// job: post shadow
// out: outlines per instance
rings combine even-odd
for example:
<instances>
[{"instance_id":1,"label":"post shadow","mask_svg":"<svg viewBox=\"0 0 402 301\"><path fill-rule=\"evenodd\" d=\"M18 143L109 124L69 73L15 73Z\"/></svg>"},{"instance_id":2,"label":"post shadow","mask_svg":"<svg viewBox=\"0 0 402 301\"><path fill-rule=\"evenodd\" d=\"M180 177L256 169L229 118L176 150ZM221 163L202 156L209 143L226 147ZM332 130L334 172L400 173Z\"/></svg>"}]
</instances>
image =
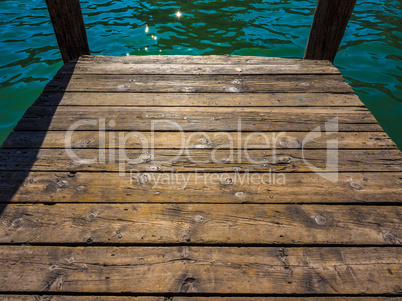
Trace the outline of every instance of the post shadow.
<instances>
[{"instance_id":1,"label":"post shadow","mask_svg":"<svg viewBox=\"0 0 402 301\"><path fill-rule=\"evenodd\" d=\"M48 83L40 96L27 111L5 141L0 149L0 216L6 208L8 204L12 203L22 186L28 184L26 182L38 155L50 126L53 117L64 95L72 76L77 62L75 60L66 64L59 70L54 78ZM31 108L41 108L42 106L44 114L37 118L29 118ZM48 86L52 86L54 79L58 80L58 91L47 91ZM18 140L16 140L16 135L22 132L26 133ZM26 128L28 120L32 122L29 129ZM32 134L36 134L34 140L28 137ZM35 130L38 125L40 121L40 130ZM36 194L33 189L29 194Z\"/></svg>"}]
</instances>

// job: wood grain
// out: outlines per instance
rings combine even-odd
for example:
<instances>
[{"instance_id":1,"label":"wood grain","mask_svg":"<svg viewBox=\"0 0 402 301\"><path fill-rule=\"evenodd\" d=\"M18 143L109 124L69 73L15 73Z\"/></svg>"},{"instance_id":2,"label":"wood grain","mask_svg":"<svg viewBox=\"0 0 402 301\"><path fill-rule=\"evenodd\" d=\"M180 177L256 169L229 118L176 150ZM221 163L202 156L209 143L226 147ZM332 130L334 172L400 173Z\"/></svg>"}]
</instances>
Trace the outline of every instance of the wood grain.
<instances>
[{"instance_id":1,"label":"wood grain","mask_svg":"<svg viewBox=\"0 0 402 301\"><path fill-rule=\"evenodd\" d=\"M338 149L395 149L396 145L385 133L377 132L345 132L331 133L328 137L324 135L303 145L303 141L309 132L288 132L284 133L268 132L259 132L255 133L245 132L240 133L229 132L224 135L219 133L173 132L142 132L137 136L126 131L100 133L96 131L74 131L68 141L67 148L90 148L95 149L100 147L113 148L123 144L126 149L142 148L146 141L152 144L155 149L163 148L178 149L182 148L197 149L212 149L216 148L229 149L232 143L235 149L245 148L250 149L298 149L302 148L309 149L327 149L327 138L338 139ZM1 147L6 148L66 148L66 132L62 131L13 131Z\"/></svg>"},{"instance_id":2,"label":"wood grain","mask_svg":"<svg viewBox=\"0 0 402 301\"><path fill-rule=\"evenodd\" d=\"M185 64L144 64L112 63L110 64L79 64L73 71L74 74L79 75L95 74L99 75L108 74L128 74L152 74L156 75L167 74L173 75L181 74L191 75L201 74L215 75L217 74L228 75L255 74L253 75L284 74L341 74L335 66L319 64L303 65L296 63L292 65L288 64L283 65L279 64L275 65L271 64L247 65L239 64L235 65ZM67 69L66 72L68 73L72 71Z\"/></svg>"},{"instance_id":3,"label":"wood grain","mask_svg":"<svg viewBox=\"0 0 402 301\"><path fill-rule=\"evenodd\" d=\"M82 55L89 55L90 53L84 22L79 0L69 0L68 2L63 0L46 0L46 2L53 26L58 44L64 63L66 63L72 60L77 59Z\"/></svg>"},{"instance_id":4,"label":"wood grain","mask_svg":"<svg viewBox=\"0 0 402 301\"><path fill-rule=\"evenodd\" d=\"M143 244L169 244L184 243L207 244L256 244L260 245L269 244L332 244L373 245L402 244L402 230L394 226L401 223L402 208L397 206L371 207L367 206L319 205L202 204L115 204L111 199L109 204L56 204L52 205L34 204L10 204L4 209L0 218L0 243L42 243L40 244L52 243Z\"/></svg>"},{"instance_id":5,"label":"wood grain","mask_svg":"<svg viewBox=\"0 0 402 301\"><path fill-rule=\"evenodd\" d=\"M51 93L43 93L36 101L33 105L44 106L52 105L65 106L121 106L125 107L130 106L161 107L257 107L318 107L341 106L355 106L364 107L363 104L356 95L350 94L320 93L246 93L238 94L232 93L230 94L220 93L126 93L68 92L63 93L57 92Z\"/></svg>"},{"instance_id":6,"label":"wood grain","mask_svg":"<svg viewBox=\"0 0 402 301\"><path fill-rule=\"evenodd\" d=\"M95 110L91 106L85 107L72 107L64 106L56 108L52 106L45 107L37 106L29 108L16 127L16 131L49 130L60 130L65 131L69 129L84 130L99 130L100 121L105 123L105 130L122 131L203 131L223 132L234 131L262 132L267 131L301 131L306 132L324 130L325 123L337 121L338 125L338 131L361 131L366 132L370 131L383 132L378 123L366 109L358 107L348 108L339 107L317 108L308 107L301 109L296 107L290 108L283 107L229 108L221 108L205 107L201 108L187 107L152 108L140 107L100 107Z\"/></svg>"},{"instance_id":7,"label":"wood grain","mask_svg":"<svg viewBox=\"0 0 402 301\"><path fill-rule=\"evenodd\" d=\"M200 149L180 150L162 149L148 150L130 149L124 150L108 149L104 150L82 149L69 150L61 149L30 149L24 150L0 149L0 170L51 171L119 171L128 172L132 171L155 172L163 171L172 172L232 172L236 171L265 172L313 172L312 166L327 172L379 172L402 171L402 155L397 149L381 150L337 150L338 164L327 165L327 150L303 150L295 149L273 150L232 150L214 150Z\"/></svg>"},{"instance_id":8,"label":"wood grain","mask_svg":"<svg viewBox=\"0 0 402 301\"><path fill-rule=\"evenodd\" d=\"M351 203L402 204L402 173L339 173L337 183L331 183L318 174L312 173L289 173L285 175L271 173L258 178L251 174L231 173L208 174L198 173L181 174L163 173L140 173L134 172L121 176L117 173L65 172L11 172L1 171L0 176L0 202L7 203L29 202L34 203L84 202L105 203L111 202L130 203L309 203L322 204Z\"/></svg>"},{"instance_id":9,"label":"wood grain","mask_svg":"<svg viewBox=\"0 0 402 301\"><path fill-rule=\"evenodd\" d=\"M305 59L322 60L326 60L333 62L334 60L348 23L356 3L356 0L318 0L313 22L309 37L304 56Z\"/></svg>"},{"instance_id":10,"label":"wood grain","mask_svg":"<svg viewBox=\"0 0 402 301\"><path fill-rule=\"evenodd\" d=\"M0 299L5 300L210 301L274 301L341 300L370 301L401 300L401 247L402 155L330 61L230 56L140 56L116 57L84 56L63 66L35 103L27 112L0 151ZM71 145L65 145L67 131L73 123L87 120L72 132ZM320 138L304 143L311 130L321 134ZM326 121L338 119L338 129L326 127ZM327 166L327 157L340 159L338 165Z\"/></svg>"},{"instance_id":11,"label":"wood grain","mask_svg":"<svg viewBox=\"0 0 402 301\"><path fill-rule=\"evenodd\" d=\"M401 293L400 280L400 270L401 248L259 248L173 247L89 247L83 248L57 247L3 246L0 249L0 262L4 268L0 272L4 280L0 288L2 292L13 290L17 285L22 292L44 292L121 293L192 293L293 294L387 294L393 295Z\"/></svg>"},{"instance_id":12,"label":"wood grain","mask_svg":"<svg viewBox=\"0 0 402 301\"><path fill-rule=\"evenodd\" d=\"M267 64L278 65L278 64L283 65L287 64L292 65L296 64L305 65L312 65L329 66L333 65L329 61L317 60L311 60L295 59L272 57L250 56L226 55L210 55L202 56L180 55L169 55L125 56L118 57L114 56L88 55L82 55L79 60L79 64L113 64L117 63L132 64L201 64L236 65L240 64L255 65Z\"/></svg>"},{"instance_id":13,"label":"wood grain","mask_svg":"<svg viewBox=\"0 0 402 301\"><path fill-rule=\"evenodd\" d=\"M52 81L48 83L44 91L58 92L62 91L75 92L171 92L193 93L197 92L210 93L214 92L225 93L268 92L272 93L284 92L317 93L321 92L332 93L354 93L349 84L340 75L225 75L73 75L67 82L64 75L61 77L56 75Z\"/></svg>"}]
</instances>

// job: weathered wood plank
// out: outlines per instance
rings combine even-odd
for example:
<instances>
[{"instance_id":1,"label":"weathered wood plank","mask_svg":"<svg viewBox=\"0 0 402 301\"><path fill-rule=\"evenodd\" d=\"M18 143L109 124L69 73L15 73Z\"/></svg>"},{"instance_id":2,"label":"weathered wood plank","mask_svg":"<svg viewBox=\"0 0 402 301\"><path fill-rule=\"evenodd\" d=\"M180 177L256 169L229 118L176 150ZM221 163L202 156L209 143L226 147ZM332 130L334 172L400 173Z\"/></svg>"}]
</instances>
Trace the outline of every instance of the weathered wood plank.
<instances>
[{"instance_id":1,"label":"weathered wood plank","mask_svg":"<svg viewBox=\"0 0 402 301\"><path fill-rule=\"evenodd\" d=\"M131 131L146 132L150 131L161 132L181 131L194 132L238 132L239 127L244 132L270 132L299 131L303 132L316 131L318 126L322 131L326 122L338 119L338 132L384 132L381 126L369 115L365 113L336 115L336 113L310 114L308 112L295 115L289 112L281 114L269 113L264 116L260 114L254 114L259 116L249 118L245 117L230 118L229 114L214 114L207 115L192 113L171 112L177 118L164 118L171 113L162 112L158 115L152 115L158 111L143 112L138 115L131 115L129 111L118 115L118 112L110 112L110 115L105 115L98 109L91 114L84 112L70 115L60 112L53 117L30 117L22 118L13 131L72 131L73 124L77 125L75 131L99 131L99 123L106 120L106 131ZM356 119L363 122L357 123ZM114 125L110 127L109 122Z\"/></svg>"},{"instance_id":2,"label":"weathered wood plank","mask_svg":"<svg viewBox=\"0 0 402 301\"><path fill-rule=\"evenodd\" d=\"M357 0L318 0L313 22L309 37L304 56L305 59L322 60L328 60L333 62L337 52L353 10Z\"/></svg>"},{"instance_id":3,"label":"weathered wood plank","mask_svg":"<svg viewBox=\"0 0 402 301\"><path fill-rule=\"evenodd\" d=\"M45 87L44 91L61 92L59 91L80 92L179 92L190 93L201 92L205 93L216 92L222 93L271 92L294 92L314 93L318 92L337 93L353 93L353 90L347 82L339 75L234 75L72 75L69 80L65 80L64 76L61 77L57 76Z\"/></svg>"},{"instance_id":4,"label":"weathered wood plank","mask_svg":"<svg viewBox=\"0 0 402 301\"><path fill-rule=\"evenodd\" d=\"M114 203L104 204L58 204L53 205L33 204L16 204L0 205L3 207L0 219L0 243L39 243L80 244L84 243L109 244L168 244L183 243L206 244L261 244L339 244L366 245L402 244L402 229L395 226L402 222L402 208L398 206L315 205L233 204L121 204Z\"/></svg>"},{"instance_id":5,"label":"weathered wood plank","mask_svg":"<svg viewBox=\"0 0 402 301\"><path fill-rule=\"evenodd\" d=\"M273 150L251 150L243 151L195 149L187 150L156 149L152 152L135 149L121 150L109 149L104 150L82 149L67 150L63 149L30 149L24 150L0 149L0 170L43 171L119 171L124 172L137 171L200 172L231 172L235 171L268 172L312 172L312 167L305 162L325 172L379 172L402 171L402 153L396 149L378 150L337 150L338 164L327 166L327 150L301 150L295 149Z\"/></svg>"},{"instance_id":6,"label":"weathered wood plank","mask_svg":"<svg viewBox=\"0 0 402 301\"><path fill-rule=\"evenodd\" d=\"M33 203L74 202L89 202L102 203L106 202L135 203L143 202L151 203L319 203L389 203L400 204L402 200L402 173L338 173L338 182L330 183L318 174L310 173L289 173L284 176L273 173L258 177L251 174L230 173L212 174L195 173L183 174L159 173L133 173L122 176L116 173L62 172L9 172L1 171L0 176L0 202L6 203L29 202Z\"/></svg>"},{"instance_id":7,"label":"weathered wood plank","mask_svg":"<svg viewBox=\"0 0 402 301\"><path fill-rule=\"evenodd\" d=\"M83 248L55 247L4 246L0 247L0 262L4 268L0 272L3 279L1 291L9 291L17 288L23 292L38 292L45 291L97 293L196 293L289 294L400 294L400 270L401 248L253 248L177 247L144 248L134 247L97 247Z\"/></svg>"},{"instance_id":8,"label":"weathered wood plank","mask_svg":"<svg viewBox=\"0 0 402 301\"><path fill-rule=\"evenodd\" d=\"M191 203L340 203L401 203L402 185L402 173L340 173L338 183L328 183L318 174L289 174L285 176L273 174L261 177L259 182L255 175L252 181L251 174L225 173L217 175L211 174L154 174L134 173L123 176L113 173L94 174L83 172L72 173L68 172L49 173L45 172L0 172L1 181L0 186L3 193L0 197L0 202L124 202ZM30 193L35 190L35 194ZM14 194L17 189L18 193Z\"/></svg>"},{"instance_id":9,"label":"weathered wood plank","mask_svg":"<svg viewBox=\"0 0 402 301\"><path fill-rule=\"evenodd\" d=\"M79 64L73 69L64 69L65 73L73 73L76 75L93 75L116 74L121 75L146 74L161 75L165 74L176 75L184 74L189 75L196 75L200 74L213 75L221 74L222 75L239 75L248 74L261 75L284 74L341 74L335 66L331 65L321 65L317 64L305 65L298 64L290 65L270 65L263 64L259 65L243 65L245 64L234 65L186 64L137 64L113 63L111 64Z\"/></svg>"},{"instance_id":10,"label":"weathered wood plank","mask_svg":"<svg viewBox=\"0 0 402 301\"><path fill-rule=\"evenodd\" d=\"M156 107L160 106L177 107L236 107L314 107L345 106L357 106L364 107L363 104L356 95L346 94L314 93L244 93L240 94L206 93L106 93L86 92L84 93L74 92L56 93L43 93L33 105L49 106L47 105L72 106L135 106Z\"/></svg>"},{"instance_id":11,"label":"weathered wood plank","mask_svg":"<svg viewBox=\"0 0 402 301\"><path fill-rule=\"evenodd\" d=\"M401 295L400 248L390 246L402 244L402 233L400 229L402 192L401 154L329 61L320 61L246 57L130 57L114 58L85 56L76 64L68 64L60 70L45 92L27 113L0 153L0 265L0 292L27 292L29 296L7 296L7 298L32 298L57 291L55 300L108 300L102 295L89 297L90 293L109 294L109 300L159 300L177 293L232 295L241 294L245 297L172 297L177 301L308 300L300 297L282 298L281 294L326 295L348 295L347 300L386 300L379 298L359 298L358 294ZM331 183L312 171L302 158L321 169L326 167L326 138L338 140L339 170L338 181ZM173 123L156 123L154 138L155 154L142 153L140 142L151 140L151 123L170 119L187 131L207 131L210 138L206 139L198 133L184 133L190 157L185 154L176 159L181 143L181 134ZM73 153L84 159L99 157L101 162L74 164L64 149L65 132L72 123L85 119L95 120L96 124L84 124L72 135ZM303 154L300 148L306 134L334 118L339 118L339 131L306 144ZM115 148L120 147L119 134L127 135L129 131L140 131L145 140L126 140L127 157L140 160L122 167L124 171L133 171L122 177L117 173L126 159ZM247 138L247 131L269 133L269 146L257 134L248 139L249 158L239 152ZM23 243L84 245L95 243L104 247L10 246ZM326 245L331 247L300 248L244 247L249 245ZM104 144L97 130L104 121L107 131ZM274 294L276 298L247 298L247 294ZM224 140L233 140L233 160ZM242 121L242 137L237 136L239 116ZM124 247L124 245L148 244L156 247ZM343 300L343 297L325 298L321 296L314 300ZM214 135L220 131L232 132L223 137ZM181 244L181 247L161 247L162 244ZM136 297L135 293L161 295ZM214 153L216 161L211 156L214 147L222 148ZM211 244L237 247L206 247ZM274 159L273 147L279 148ZM273 145L274 133L278 139ZM135 76L131 73L150 74Z\"/></svg>"},{"instance_id":12,"label":"weathered wood plank","mask_svg":"<svg viewBox=\"0 0 402 301\"><path fill-rule=\"evenodd\" d=\"M329 66L333 65L329 61L319 60L307 60L288 58L269 57L253 56L221 55L193 56L189 55L161 55L133 56L108 56L92 55L94 56L82 55L77 63L82 64L113 64L117 63L130 64L210 64L240 65L242 64L253 65L269 64L276 65L283 65L287 64L292 65L296 64L305 65L312 65Z\"/></svg>"},{"instance_id":13,"label":"weathered wood plank","mask_svg":"<svg viewBox=\"0 0 402 301\"><path fill-rule=\"evenodd\" d=\"M210 131L214 132L231 131L267 132L272 131L294 131L309 132L315 130L324 130L325 122L338 122L337 131L365 132L384 132L377 122L365 108L356 107L350 108L339 107L317 108L309 107L301 109L296 107L289 108L283 107L225 108L204 107L199 109L192 107L149 108L143 107L98 107L95 111L92 106L84 107L55 107L51 106L45 107L36 106L29 108L14 130L16 131L49 130L65 131L72 128L73 123L75 130L99 130L101 122L105 122L105 130L126 131Z\"/></svg>"},{"instance_id":14,"label":"weathered wood plank","mask_svg":"<svg viewBox=\"0 0 402 301\"><path fill-rule=\"evenodd\" d=\"M47 7L51 18L56 37L64 63L66 63L72 60L77 59L82 55L89 55L90 53L84 22L79 0L69 0L68 2L63 0L46 0Z\"/></svg>"},{"instance_id":15,"label":"weathered wood plank","mask_svg":"<svg viewBox=\"0 0 402 301\"><path fill-rule=\"evenodd\" d=\"M303 141L309 132L288 132L284 133L268 132L259 132L254 134L249 132L243 132L240 134L236 132L229 132L224 135L220 135L213 133L176 132L143 132L137 137L129 132L109 133L102 133L95 131L74 131L68 141L66 139L66 132L62 131L16 131L11 133L4 143L1 148L97 148L101 147L110 148L119 147L119 145L124 145L126 149L142 148L145 141L152 142L153 148L167 148L174 149L185 148L194 149L198 148L209 149L219 148L224 149L230 149L229 141L233 142L232 148L238 149L246 147L248 149L298 149L302 148L309 149L327 149L327 138L338 139L338 149L392 149L397 148L395 144L385 133L377 132L335 132L328 136L322 136L303 145ZM124 137L130 137L131 134L131 138L126 140Z\"/></svg>"},{"instance_id":16,"label":"weathered wood plank","mask_svg":"<svg viewBox=\"0 0 402 301\"><path fill-rule=\"evenodd\" d=\"M177 119L179 113L189 113L211 117L216 115L216 118L221 117L217 114L232 114L232 119L236 119L236 117L245 117L250 116L249 119L256 117L259 112L258 116L263 117L270 113L275 114L289 113L302 115L303 113L314 114L326 114L324 113L343 115L361 115L367 118L370 122L374 122L374 118L369 119L370 113L366 108L362 107L307 107L302 110L298 107L229 107L218 107L220 108L211 107L155 107L151 109L141 106L121 107L106 106L108 107L100 107L98 111L102 113L112 112L111 113L117 112L120 114L127 112L131 115L149 112L148 117ZM69 115L75 115L82 111L83 115L91 112L95 113L93 106L81 106L77 107L71 106L64 106L55 109L55 106L35 106L28 109L24 117L41 117L53 116L54 112L58 112L69 113ZM161 113L166 113L169 115L160 116ZM360 123L364 120L358 120ZM194 112L196 110L200 111Z\"/></svg>"}]
</instances>

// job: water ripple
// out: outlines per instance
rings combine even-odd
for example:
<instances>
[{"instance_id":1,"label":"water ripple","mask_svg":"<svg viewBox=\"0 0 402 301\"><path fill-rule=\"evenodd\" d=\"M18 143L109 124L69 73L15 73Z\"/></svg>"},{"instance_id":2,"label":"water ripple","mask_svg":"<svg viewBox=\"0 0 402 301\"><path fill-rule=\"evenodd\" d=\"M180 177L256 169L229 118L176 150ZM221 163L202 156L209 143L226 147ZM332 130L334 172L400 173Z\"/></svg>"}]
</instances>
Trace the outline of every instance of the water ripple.
<instances>
[{"instance_id":1,"label":"water ripple","mask_svg":"<svg viewBox=\"0 0 402 301\"><path fill-rule=\"evenodd\" d=\"M161 2L156 0L132 1L81 0L91 50L92 54L115 55L184 54L199 55L222 54L257 55L283 57L302 57L313 17L316 1L310 0L258 0L254 1L236 0L174 0ZM402 67L400 14L401 4L399 0L369 1L358 1L335 62L354 89L391 137L402 147L402 117L401 88ZM61 66L62 62L44 0L2 0L0 4L0 44L2 51L0 58L0 108L0 145L24 112L32 103Z\"/></svg>"}]
</instances>

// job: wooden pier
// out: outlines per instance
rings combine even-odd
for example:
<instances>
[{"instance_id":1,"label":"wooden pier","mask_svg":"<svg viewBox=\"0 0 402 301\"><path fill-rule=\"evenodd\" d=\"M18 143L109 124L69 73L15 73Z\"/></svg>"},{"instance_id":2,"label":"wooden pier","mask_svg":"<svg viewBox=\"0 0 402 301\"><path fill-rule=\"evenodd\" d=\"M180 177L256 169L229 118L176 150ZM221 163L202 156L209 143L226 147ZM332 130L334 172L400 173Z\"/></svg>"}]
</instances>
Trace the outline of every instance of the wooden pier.
<instances>
[{"instance_id":1,"label":"wooden pier","mask_svg":"<svg viewBox=\"0 0 402 301\"><path fill-rule=\"evenodd\" d=\"M141 56L114 57L90 56L79 0L46 0L65 64L21 120L0 150L0 300L207 301L333 301L338 300L369 301L402 300L402 228L402 155L332 64L356 0L319 0L304 60L276 58L228 56Z\"/></svg>"},{"instance_id":2,"label":"wooden pier","mask_svg":"<svg viewBox=\"0 0 402 301\"><path fill-rule=\"evenodd\" d=\"M0 151L1 204L0 231L0 291L4 300L226 300L306 300L301 297L315 297L309 300L388 300L401 295L401 154L331 63L324 61L228 56L192 57L180 56L112 57L84 56L77 61L66 64L46 87L43 93L21 120ZM328 155L339 160L337 166L328 164ZM313 132L313 139L305 140Z\"/></svg>"}]
</instances>

